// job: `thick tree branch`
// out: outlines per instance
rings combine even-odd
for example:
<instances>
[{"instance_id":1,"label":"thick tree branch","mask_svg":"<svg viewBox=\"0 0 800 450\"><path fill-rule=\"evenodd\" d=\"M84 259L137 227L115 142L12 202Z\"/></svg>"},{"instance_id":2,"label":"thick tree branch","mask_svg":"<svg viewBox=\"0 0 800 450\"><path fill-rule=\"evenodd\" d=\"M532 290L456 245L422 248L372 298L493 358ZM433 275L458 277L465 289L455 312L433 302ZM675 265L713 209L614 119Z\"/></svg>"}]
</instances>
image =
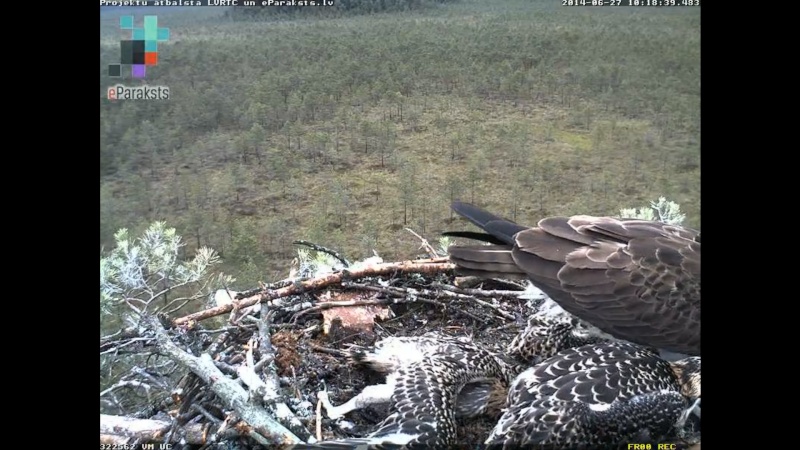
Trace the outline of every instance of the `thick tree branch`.
<instances>
[{"instance_id":1,"label":"thick tree branch","mask_svg":"<svg viewBox=\"0 0 800 450\"><path fill-rule=\"evenodd\" d=\"M143 319L149 328L155 333L157 345L159 350L181 365L189 369L204 381L215 394L240 415L242 419L250 425L254 431L266 438L271 444L283 447L300 442L299 438L276 421L262 408L249 402L249 395L239 383L224 375L215 365L209 354L205 353L199 357L192 356L173 343L156 317L147 317Z\"/></svg>"}]
</instances>

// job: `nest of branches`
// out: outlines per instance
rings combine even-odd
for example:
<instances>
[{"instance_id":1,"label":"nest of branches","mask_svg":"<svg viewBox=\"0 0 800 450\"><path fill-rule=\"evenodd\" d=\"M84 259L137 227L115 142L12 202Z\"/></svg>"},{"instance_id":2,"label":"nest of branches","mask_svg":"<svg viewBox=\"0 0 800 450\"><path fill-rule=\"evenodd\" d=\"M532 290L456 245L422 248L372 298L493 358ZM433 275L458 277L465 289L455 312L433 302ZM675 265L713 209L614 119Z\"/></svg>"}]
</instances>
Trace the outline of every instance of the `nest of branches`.
<instances>
[{"instance_id":1,"label":"nest of branches","mask_svg":"<svg viewBox=\"0 0 800 450\"><path fill-rule=\"evenodd\" d=\"M382 337L418 335L431 331L472 337L474 341L495 345L512 340L530 311L531 303L518 298L523 286L511 283L454 278L451 265L441 258L393 263L383 263L305 280L288 280L238 294L233 302L182 317L142 316L140 324L100 340L101 354L116 362L123 353L138 359L124 367L127 373L115 384L101 393L101 418L101 444L173 443L173 448L201 449L282 448L295 443L369 434L386 415L386 409L371 407L348 414L347 420L329 420L321 413L316 394L325 387L336 405L351 398L367 385L380 382L380 375L348 363L341 352L351 344L369 346ZM467 446L480 446L494 423L474 420L469 427L461 427L461 441ZM113 400L126 392L141 393L147 400L133 412Z\"/></svg>"}]
</instances>

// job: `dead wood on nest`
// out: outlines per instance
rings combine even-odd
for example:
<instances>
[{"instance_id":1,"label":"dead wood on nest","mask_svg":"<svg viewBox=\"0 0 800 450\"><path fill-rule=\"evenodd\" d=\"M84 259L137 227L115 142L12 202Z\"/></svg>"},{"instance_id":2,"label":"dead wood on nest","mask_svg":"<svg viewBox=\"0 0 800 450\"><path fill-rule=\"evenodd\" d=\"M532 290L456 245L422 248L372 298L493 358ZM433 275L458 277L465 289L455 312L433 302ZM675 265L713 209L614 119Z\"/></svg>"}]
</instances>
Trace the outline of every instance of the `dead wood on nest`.
<instances>
[{"instance_id":1,"label":"dead wood on nest","mask_svg":"<svg viewBox=\"0 0 800 450\"><path fill-rule=\"evenodd\" d=\"M349 279L408 273L433 274L444 272L454 269L454 265L447 262L447 257L427 260L414 260L392 263L384 263L357 269L344 270L320 277L300 282L275 290L265 289L254 295L244 298L235 300L233 303L204 310L178 318L174 320L174 325L184 325L203 320L230 312L235 308L239 309L266 302L272 306L278 306L282 304L276 300L293 295L314 291L338 284Z\"/></svg>"},{"instance_id":2,"label":"dead wood on nest","mask_svg":"<svg viewBox=\"0 0 800 450\"><path fill-rule=\"evenodd\" d=\"M100 414L100 425L101 443L122 445L143 442L153 442L162 441L174 424L170 421L164 420L142 419ZM194 423L181 427L180 431L173 438L173 442L183 441L188 444L201 445L207 443L209 424Z\"/></svg>"},{"instance_id":3,"label":"dead wood on nest","mask_svg":"<svg viewBox=\"0 0 800 450\"><path fill-rule=\"evenodd\" d=\"M267 443L282 445L287 445L300 442L299 438L274 419L265 409L250 402L250 394L236 381L226 376L217 367L209 354L205 353L198 357L192 355L180 349L170 338L159 322L151 317L144 319L149 329L154 333L158 349L176 362L190 370L205 382L210 389L230 407L234 409L249 426L257 433L267 439ZM265 395L274 395L270 392L260 391ZM256 391L259 386L251 387L251 391ZM243 369L240 373L248 371Z\"/></svg>"}]
</instances>

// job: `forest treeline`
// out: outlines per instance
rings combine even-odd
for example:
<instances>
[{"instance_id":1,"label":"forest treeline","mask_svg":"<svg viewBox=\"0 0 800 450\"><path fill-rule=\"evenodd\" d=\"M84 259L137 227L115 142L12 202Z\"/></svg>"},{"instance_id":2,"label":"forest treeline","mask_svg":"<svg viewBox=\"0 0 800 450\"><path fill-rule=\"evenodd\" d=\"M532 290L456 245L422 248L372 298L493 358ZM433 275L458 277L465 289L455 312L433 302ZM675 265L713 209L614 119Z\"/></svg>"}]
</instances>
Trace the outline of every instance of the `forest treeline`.
<instances>
[{"instance_id":1,"label":"forest treeline","mask_svg":"<svg viewBox=\"0 0 800 450\"><path fill-rule=\"evenodd\" d=\"M662 195L681 204L688 226L700 226L700 26L699 9L564 8L555 2L465 0L408 11L329 18L300 17L290 20L237 21L223 15L172 25L170 42L159 44L159 65L148 72L146 84L170 86L169 101L108 101L105 88L120 81L107 76L104 68L118 58L118 44L108 37L119 31L101 27L100 164L101 247L111 245L115 230L124 226L137 233L154 220L164 220L186 239L188 253L205 244L220 252L227 270L245 287L283 275L295 252L290 241L303 238L336 249L355 259L371 255L373 249L388 260L416 255L420 242L403 228L408 227L432 240L443 230L463 226L453 222L448 205L454 199L474 201L521 222L534 223L543 216L557 214L616 214L620 208L642 206Z\"/></svg>"}]
</instances>

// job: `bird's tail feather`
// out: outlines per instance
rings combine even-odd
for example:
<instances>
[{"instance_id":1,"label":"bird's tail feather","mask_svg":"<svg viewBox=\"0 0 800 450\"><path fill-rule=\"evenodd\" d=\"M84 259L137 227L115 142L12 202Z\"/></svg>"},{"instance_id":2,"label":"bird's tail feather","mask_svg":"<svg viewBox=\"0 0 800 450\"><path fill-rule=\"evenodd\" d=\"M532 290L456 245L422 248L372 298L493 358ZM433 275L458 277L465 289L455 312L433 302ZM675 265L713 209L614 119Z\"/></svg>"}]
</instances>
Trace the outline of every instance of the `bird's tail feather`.
<instances>
[{"instance_id":1,"label":"bird's tail feather","mask_svg":"<svg viewBox=\"0 0 800 450\"><path fill-rule=\"evenodd\" d=\"M513 245L513 235L527 228L517 224L512 221L502 218L472 204L461 202L453 202L451 208L458 214L485 231L496 239L487 242L498 243L497 240L508 245Z\"/></svg>"},{"instance_id":2,"label":"bird's tail feather","mask_svg":"<svg viewBox=\"0 0 800 450\"><path fill-rule=\"evenodd\" d=\"M443 236L471 239L474 240L485 242L496 245L507 245L503 240L499 239L492 235L487 233L478 232L462 231L447 231L442 233Z\"/></svg>"},{"instance_id":3,"label":"bird's tail feather","mask_svg":"<svg viewBox=\"0 0 800 450\"><path fill-rule=\"evenodd\" d=\"M447 249L451 260L457 267L457 272L462 275L471 276L477 276L485 278L522 279L527 279L527 274L520 269L513 259L510 246L477 245L475 246L452 246Z\"/></svg>"}]
</instances>

